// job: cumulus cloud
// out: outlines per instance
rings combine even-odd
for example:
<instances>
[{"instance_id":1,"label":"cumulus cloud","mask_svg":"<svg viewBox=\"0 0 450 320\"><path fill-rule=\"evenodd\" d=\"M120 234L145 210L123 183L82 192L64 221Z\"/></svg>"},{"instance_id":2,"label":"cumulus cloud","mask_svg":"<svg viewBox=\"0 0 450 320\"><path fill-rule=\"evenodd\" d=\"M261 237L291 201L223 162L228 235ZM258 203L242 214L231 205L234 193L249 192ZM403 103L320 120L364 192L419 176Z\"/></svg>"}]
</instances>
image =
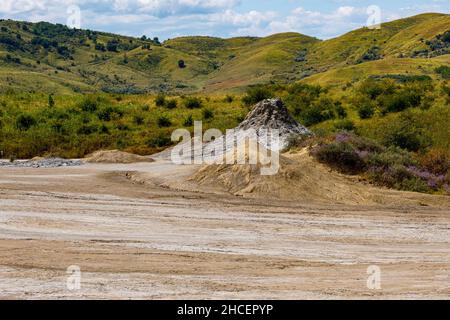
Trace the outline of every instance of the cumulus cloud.
<instances>
[{"instance_id":1,"label":"cumulus cloud","mask_svg":"<svg viewBox=\"0 0 450 320\"><path fill-rule=\"evenodd\" d=\"M0 4L0 12L14 14L28 12L32 10L37 11L47 11L71 5L77 5L86 9L101 13L104 12L129 12L146 13L155 16L161 17L178 14L209 13L231 8L237 5L241 1L237 0L2 0Z\"/></svg>"},{"instance_id":2,"label":"cumulus cloud","mask_svg":"<svg viewBox=\"0 0 450 320\"><path fill-rule=\"evenodd\" d=\"M258 7L261 2L250 0L0 0L0 18L6 18L31 21L46 21L66 24L69 17L67 10L71 5L78 5L81 10L81 27L138 36L145 34L151 36L158 36L163 39L181 35L207 35L227 37L232 36L263 36L278 32L295 31L325 39L330 38L365 25L367 20L367 8L358 6L356 1L350 0L334 0L337 8L327 12L299 7L287 10L284 1L266 3ZM391 20L425 11L424 5L417 4L406 7L399 6L396 11L382 11L383 20ZM432 7L434 11L440 11L442 4L441 0L434 0L433 4L427 5L427 12Z\"/></svg>"},{"instance_id":3,"label":"cumulus cloud","mask_svg":"<svg viewBox=\"0 0 450 320\"><path fill-rule=\"evenodd\" d=\"M357 8L349 6L343 6L330 13L323 13L323 12L307 10L301 7L299 7L292 11L291 14L281 21L275 21L269 24L267 32L269 33L287 31L295 31L310 35L321 35L322 38L330 38L355 28L365 25L367 18L366 8Z\"/></svg>"}]
</instances>

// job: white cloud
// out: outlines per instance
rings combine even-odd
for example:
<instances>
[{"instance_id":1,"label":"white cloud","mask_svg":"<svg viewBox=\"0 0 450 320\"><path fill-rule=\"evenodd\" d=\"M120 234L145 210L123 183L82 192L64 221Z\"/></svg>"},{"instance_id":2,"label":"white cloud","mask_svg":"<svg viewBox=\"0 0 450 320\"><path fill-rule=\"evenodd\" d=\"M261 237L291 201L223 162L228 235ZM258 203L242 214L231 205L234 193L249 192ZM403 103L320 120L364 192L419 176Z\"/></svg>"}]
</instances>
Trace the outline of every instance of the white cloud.
<instances>
[{"instance_id":1,"label":"white cloud","mask_svg":"<svg viewBox=\"0 0 450 320\"><path fill-rule=\"evenodd\" d=\"M101 13L115 11L125 11L144 12L152 15L159 16L171 15L185 13L202 13L215 12L219 10L232 8L238 4L241 0L1 0L0 7L0 12L14 14L27 12L32 10L37 11L47 11L65 7L72 5L77 5L83 8Z\"/></svg>"},{"instance_id":2,"label":"white cloud","mask_svg":"<svg viewBox=\"0 0 450 320\"><path fill-rule=\"evenodd\" d=\"M349 6L342 6L344 7L339 7L336 12L337 16L343 16L341 17L350 16L356 11L356 8Z\"/></svg>"},{"instance_id":3,"label":"white cloud","mask_svg":"<svg viewBox=\"0 0 450 320\"><path fill-rule=\"evenodd\" d=\"M357 8L349 6L343 6L330 13L325 13L317 11L313 11L307 10L301 7L294 9L284 20L271 22L265 32L270 33L288 31L295 31L303 33L307 35L319 35L323 38L330 38L350 30L364 25L367 19L366 8Z\"/></svg>"},{"instance_id":4,"label":"white cloud","mask_svg":"<svg viewBox=\"0 0 450 320\"><path fill-rule=\"evenodd\" d=\"M243 10L239 5L249 0L0 0L0 18L34 21L47 21L55 23L66 23L68 17L67 8L71 5L78 5L81 9L81 27L112 32L122 32L126 29L126 34L138 36L144 34L149 35L156 35L163 39L179 35L207 35L227 37L232 36L263 36L278 32L295 31L325 39L330 38L365 25L368 17L365 8L351 6L356 2L352 0L333 0L337 5L335 10L327 12L307 9L299 7L281 16L282 3L272 5L273 10L264 10L258 9L256 0L253 10ZM444 2L435 0L429 5L412 5L392 11L382 11L382 17L384 21L396 19L425 11L440 11Z\"/></svg>"}]
</instances>

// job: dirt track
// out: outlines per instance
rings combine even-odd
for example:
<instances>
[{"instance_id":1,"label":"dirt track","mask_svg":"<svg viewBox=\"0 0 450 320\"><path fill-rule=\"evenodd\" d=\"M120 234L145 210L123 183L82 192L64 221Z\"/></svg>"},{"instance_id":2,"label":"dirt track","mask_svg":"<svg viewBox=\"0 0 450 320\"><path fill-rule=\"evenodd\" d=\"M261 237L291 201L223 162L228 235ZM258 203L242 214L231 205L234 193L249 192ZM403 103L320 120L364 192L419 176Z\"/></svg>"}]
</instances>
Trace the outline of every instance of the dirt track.
<instances>
[{"instance_id":1,"label":"dirt track","mask_svg":"<svg viewBox=\"0 0 450 320\"><path fill-rule=\"evenodd\" d=\"M225 194L211 194L179 191L159 186L169 180L172 186L193 173L193 169L158 162L150 164L122 165L88 165L77 168L39 169L0 169L0 298L146 298L150 299L213 298L284 298L289 299L338 298L450 298L450 208L403 204L361 205L314 204L236 197ZM81 291L70 291L66 288L67 266L78 265L82 272ZM366 285L368 265L378 265L381 269L381 290L369 290ZM141 185L124 173L133 171L147 172L146 185Z\"/></svg>"}]
</instances>

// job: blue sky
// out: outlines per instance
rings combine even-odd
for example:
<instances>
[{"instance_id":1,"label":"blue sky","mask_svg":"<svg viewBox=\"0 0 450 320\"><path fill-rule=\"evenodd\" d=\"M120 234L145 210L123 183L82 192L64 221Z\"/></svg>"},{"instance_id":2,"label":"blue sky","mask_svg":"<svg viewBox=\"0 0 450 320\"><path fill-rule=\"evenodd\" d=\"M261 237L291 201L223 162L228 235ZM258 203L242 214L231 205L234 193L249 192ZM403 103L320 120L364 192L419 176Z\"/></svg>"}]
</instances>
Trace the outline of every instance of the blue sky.
<instances>
[{"instance_id":1,"label":"blue sky","mask_svg":"<svg viewBox=\"0 0 450 320\"><path fill-rule=\"evenodd\" d=\"M161 40L186 35L204 35L224 37L243 36L264 36L279 32L294 31L324 39L331 38L366 25L369 18L367 10L372 5L379 7L382 22L426 12L437 12L450 13L450 0L406 1L384 0L243 0L0 0L0 18L33 21L46 21L80 26L84 28L136 36L146 35L150 37L158 36Z\"/></svg>"}]
</instances>

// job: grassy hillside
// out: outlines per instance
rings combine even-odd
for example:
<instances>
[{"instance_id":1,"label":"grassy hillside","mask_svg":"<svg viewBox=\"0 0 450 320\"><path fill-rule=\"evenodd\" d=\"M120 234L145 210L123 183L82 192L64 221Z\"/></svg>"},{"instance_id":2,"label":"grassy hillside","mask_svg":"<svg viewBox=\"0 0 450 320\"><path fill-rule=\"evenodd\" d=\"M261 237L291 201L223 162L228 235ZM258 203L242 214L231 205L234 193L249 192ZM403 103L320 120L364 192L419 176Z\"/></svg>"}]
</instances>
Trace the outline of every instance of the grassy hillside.
<instances>
[{"instance_id":1,"label":"grassy hillside","mask_svg":"<svg viewBox=\"0 0 450 320\"><path fill-rule=\"evenodd\" d=\"M395 56L400 53L410 56L413 51L423 46L419 39L431 39L444 32L450 29L450 15L436 14L423 14L417 16L382 24L381 29L377 30L373 30L366 28L356 30L334 39L328 40L315 45L307 56L309 64L317 70L322 71L334 67L339 67ZM378 51L371 57L363 58L369 51Z\"/></svg>"},{"instance_id":2,"label":"grassy hillside","mask_svg":"<svg viewBox=\"0 0 450 320\"><path fill-rule=\"evenodd\" d=\"M208 91L224 90L229 89L248 86L254 84L267 82L271 80L280 80L285 83L291 80L297 79L296 75L301 71L301 61L295 61L303 59L303 55L311 46L321 41L316 39L295 33L283 33L259 39L245 46L229 59L207 82L205 88Z\"/></svg>"},{"instance_id":3,"label":"grassy hillside","mask_svg":"<svg viewBox=\"0 0 450 320\"><path fill-rule=\"evenodd\" d=\"M163 91L180 93L230 91L238 92L250 85L273 82L287 83L306 78L311 82L321 82L325 84L344 84L354 79L381 72L398 73L430 73L436 64L445 64L445 54L450 53L450 39L444 34L450 30L450 15L436 14L424 14L383 24L381 30L359 29L334 39L323 41L296 33L277 34L265 38L245 37L226 39L207 37L185 37L168 40L162 44L145 38L140 39L87 30L71 30L64 26L45 23L36 24L6 20L0 20L0 92L40 92L60 94L97 92L138 94Z\"/></svg>"},{"instance_id":4,"label":"grassy hillside","mask_svg":"<svg viewBox=\"0 0 450 320\"><path fill-rule=\"evenodd\" d=\"M441 77L436 71L437 67L446 66L450 67L450 56L446 55L428 59L420 58L415 59L411 58L394 58L390 57L382 60L372 61L366 63L342 67L313 75L303 80L302 82L313 84L319 84L325 86L342 88L365 79L370 76L402 75L413 76L428 76L436 79Z\"/></svg>"}]
</instances>

